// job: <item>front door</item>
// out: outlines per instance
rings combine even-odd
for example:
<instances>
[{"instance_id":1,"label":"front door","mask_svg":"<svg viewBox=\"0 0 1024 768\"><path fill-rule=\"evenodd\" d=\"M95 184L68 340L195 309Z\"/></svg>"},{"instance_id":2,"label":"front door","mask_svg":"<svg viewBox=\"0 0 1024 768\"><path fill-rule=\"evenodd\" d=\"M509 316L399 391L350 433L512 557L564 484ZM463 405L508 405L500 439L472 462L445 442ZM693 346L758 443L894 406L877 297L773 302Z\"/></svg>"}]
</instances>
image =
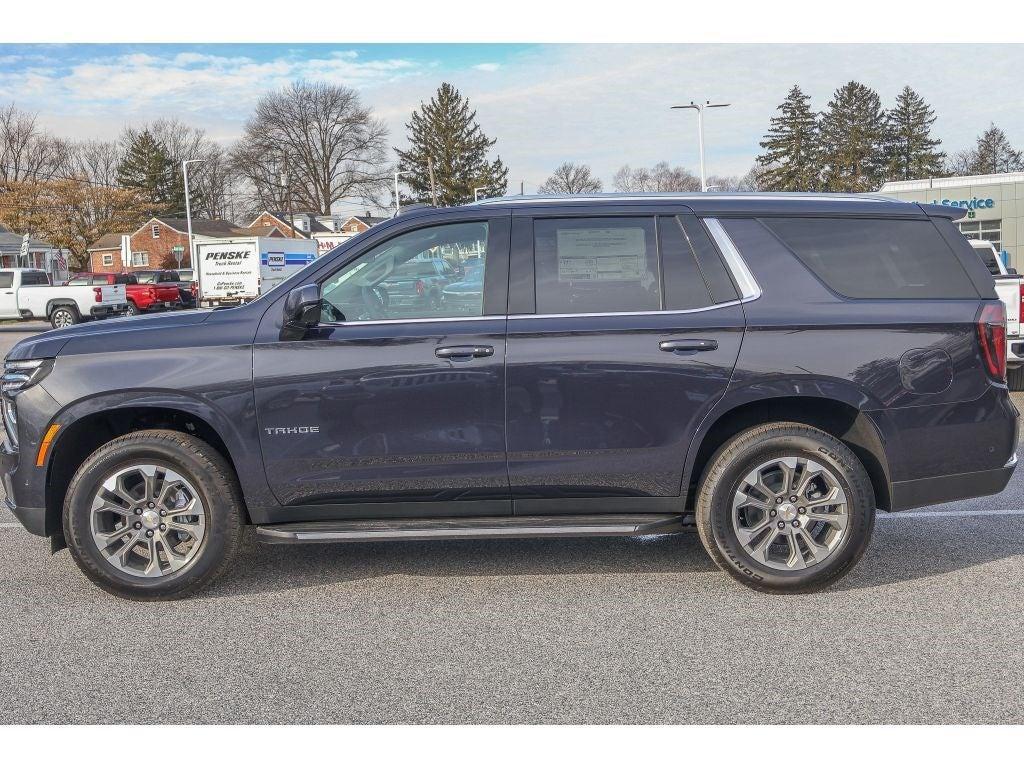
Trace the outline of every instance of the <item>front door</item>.
<instances>
[{"instance_id":1,"label":"front door","mask_svg":"<svg viewBox=\"0 0 1024 768\"><path fill-rule=\"evenodd\" d=\"M509 474L516 512L626 511L677 508L686 453L700 420L725 392L737 357L745 323L737 292L716 252L694 250L712 248L709 236L699 223L690 234L682 228L687 217L625 214L616 216L515 216L507 354ZM532 289L533 302L523 302L523 292ZM523 280L523 273L533 271L532 279Z\"/></svg>"},{"instance_id":2,"label":"front door","mask_svg":"<svg viewBox=\"0 0 1024 768\"><path fill-rule=\"evenodd\" d=\"M254 352L254 381L262 451L269 483L282 506L295 508L294 519L379 515L504 514L510 510L505 443L504 370L509 219L508 215L425 226L389 238L354 258L339 256L339 266L319 280L322 298L321 323L302 340L257 342ZM423 272L437 277L428 281L409 277Z\"/></svg>"}]
</instances>

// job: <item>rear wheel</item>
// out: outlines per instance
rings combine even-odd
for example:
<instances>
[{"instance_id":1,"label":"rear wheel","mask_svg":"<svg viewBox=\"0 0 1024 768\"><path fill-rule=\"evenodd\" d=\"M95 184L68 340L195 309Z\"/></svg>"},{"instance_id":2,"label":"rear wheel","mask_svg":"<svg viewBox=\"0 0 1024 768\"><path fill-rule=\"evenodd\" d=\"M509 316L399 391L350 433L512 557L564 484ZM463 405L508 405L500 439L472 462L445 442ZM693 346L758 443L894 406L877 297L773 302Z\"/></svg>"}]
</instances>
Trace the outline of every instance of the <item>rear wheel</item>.
<instances>
[{"instance_id":1,"label":"rear wheel","mask_svg":"<svg viewBox=\"0 0 1024 768\"><path fill-rule=\"evenodd\" d=\"M238 481L222 456L205 442L175 431L152 430L133 433L116 439L101 447L82 464L69 485L64 511L65 537L76 563L93 582L112 594L139 601L185 597L205 587L227 569L240 549L244 515Z\"/></svg>"},{"instance_id":2,"label":"rear wheel","mask_svg":"<svg viewBox=\"0 0 1024 768\"><path fill-rule=\"evenodd\" d=\"M52 309L49 318L52 328L64 328L79 323L81 319L76 307L72 306L59 306Z\"/></svg>"},{"instance_id":3,"label":"rear wheel","mask_svg":"<svg viewBox=\"0 0 1024 768\"><path fill-rule=\"evenodd\" d=\"M137 307L130 299L127 303L127 306L124 312L125 316L131 316L138 315L139 311Z\"/></svg>"},{"instance_id":4,"label":"rear wheel","mask_svg":"<svg viewBox=\"0 0 1024 768\"><path fill-rule=\"evenodd\" d=\"M696 517L702 542L716 563L732 577L757 590L773 592L808 592L826 587L847 573L865 552L873 527L876 504L870 479L854 453L834 436L812 427L795 423L773 423L747 430L729 441L711 460L699 494Z\"/></svg>"}]
</instances>

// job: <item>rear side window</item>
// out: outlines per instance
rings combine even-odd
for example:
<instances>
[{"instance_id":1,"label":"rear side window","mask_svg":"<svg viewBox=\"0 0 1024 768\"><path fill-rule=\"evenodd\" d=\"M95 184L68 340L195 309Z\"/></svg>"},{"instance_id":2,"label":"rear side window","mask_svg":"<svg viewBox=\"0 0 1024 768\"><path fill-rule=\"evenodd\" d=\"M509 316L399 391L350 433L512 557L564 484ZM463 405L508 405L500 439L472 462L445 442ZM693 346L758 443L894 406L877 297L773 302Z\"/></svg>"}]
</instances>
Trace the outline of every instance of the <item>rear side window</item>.
<instances>
[{"instance_id":1,"label":"rear side window","mask_svg":"<svg viewBox=\"0 0 1024 768\"><path fill-rule=\"evenodd\" d=\"M875 299L938 299L977 298L978 294L956 257L930 221L913 220L833 218L767 218L762 221L812 272L835 292L850 298Z\"/></svg>"},{"instance_id":2,"label":"rear side window","mask_svg":"<svg viewBox=\"0 0 1024 768\"><path fill-rule=\"evenodd\" d=\"M972 246L974 251L976 252L985 264L990 274L994 276L1001 274L995 253L992 248L985 246Z\"/></svg>"},{"instance_id":3,"label":"rear side window","mask_svg":"<svg viewBox=\"0 0 1024 768\"><path fill-rule=\"evenodd\" d=\"M665 287L665 305L668 310L684 310L705 307L712 303L707 285L697 265L694 255L679 223L675 217L661 215L658 219L659 242L663 267Z\"/></svg>"},{"instance_id":4,"label":"rear side window","mask_svg":"<svg viewBox=\"0 0 1024 768\"><path fill-rule=\"evenodd\" d=\"M12 288L13 284L13 279L14 275L13 272L7 271L0 271L0 289Z\"/></svg>"},{"instance_id":5,"label":"rear side window","mask_svg":"<svg viewBox=\"0 0 1024 768\"><path fill-rule=\"evenodd\" d=\"M22 273L22 285L28 286L35 285L49 285L49 281L45 272L37 271L39 272L26 272Z\"/></svg>"},{"instance_id":6,"label":"rear side window","mask_svg":"<svg viewBox=\"0 0 1024 768\"><path fill-rule=\"evenodd\" d=\"M538 314L568 314L655 311L663 308L660 270L657 251L654 217L616 218L538 219L534 221L535 252L536 310Z\"/></svg>"}]
</instances>

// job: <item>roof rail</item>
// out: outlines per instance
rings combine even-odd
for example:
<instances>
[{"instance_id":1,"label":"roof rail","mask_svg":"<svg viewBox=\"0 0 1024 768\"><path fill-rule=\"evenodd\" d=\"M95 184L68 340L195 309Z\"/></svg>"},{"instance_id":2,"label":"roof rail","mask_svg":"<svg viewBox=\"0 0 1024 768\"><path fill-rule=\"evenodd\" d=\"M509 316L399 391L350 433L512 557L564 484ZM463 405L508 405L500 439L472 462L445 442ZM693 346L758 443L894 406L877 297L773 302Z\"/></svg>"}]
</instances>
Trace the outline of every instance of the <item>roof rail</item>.
<instances>
[{"instance_id":1,"label":"roof rail","mask_svg":"<svg viewBox=\"0 0 1024 768\"><path fill-rule=\"evenodd\" d=\"M401 216L413 211L427 209L434 209L433 205L426 203L412 203L400 208L399 212L394 216L396 217Z\"/></svg>"}]
</instances>

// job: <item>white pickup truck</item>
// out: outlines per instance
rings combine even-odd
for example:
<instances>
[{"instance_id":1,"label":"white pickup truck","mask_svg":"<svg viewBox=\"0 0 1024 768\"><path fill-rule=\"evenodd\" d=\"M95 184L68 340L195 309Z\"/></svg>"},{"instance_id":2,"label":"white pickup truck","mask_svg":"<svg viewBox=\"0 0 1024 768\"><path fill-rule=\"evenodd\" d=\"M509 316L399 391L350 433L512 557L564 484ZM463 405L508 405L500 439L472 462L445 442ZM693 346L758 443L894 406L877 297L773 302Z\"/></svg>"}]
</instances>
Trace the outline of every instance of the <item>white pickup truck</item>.
<instances>
[{"instance_id":1,"label":"white pickup truck","mask_svg":"<svg viewBox=\"0 0 1024 768\"><path fill-rule=\"evenodd\" d=\"M100 319L121 314L127 309L127 303L124 285L79 286L51 286L46 271L33 269L0 269L0 319L16 319L20 320L47 319L54 328L66 327L89 319Z\"/></svg>"},{"instance_id":2,"label":"white pickup truck","mask_svg":"<svg viewBox=\"0 0 1024 768\"><path fill-rule=\"evenodd\" d=\"M1024 391L1024 340L1021 336L1021 317L1024 300L1024 278L1012 269L1008 269L994 246L991 242L973 239L968 242L980 256L994 278L996 291L1005 306L1007 322L1007 377L1009 386L1012 391Z\"/></svg>"}]
</instances>

